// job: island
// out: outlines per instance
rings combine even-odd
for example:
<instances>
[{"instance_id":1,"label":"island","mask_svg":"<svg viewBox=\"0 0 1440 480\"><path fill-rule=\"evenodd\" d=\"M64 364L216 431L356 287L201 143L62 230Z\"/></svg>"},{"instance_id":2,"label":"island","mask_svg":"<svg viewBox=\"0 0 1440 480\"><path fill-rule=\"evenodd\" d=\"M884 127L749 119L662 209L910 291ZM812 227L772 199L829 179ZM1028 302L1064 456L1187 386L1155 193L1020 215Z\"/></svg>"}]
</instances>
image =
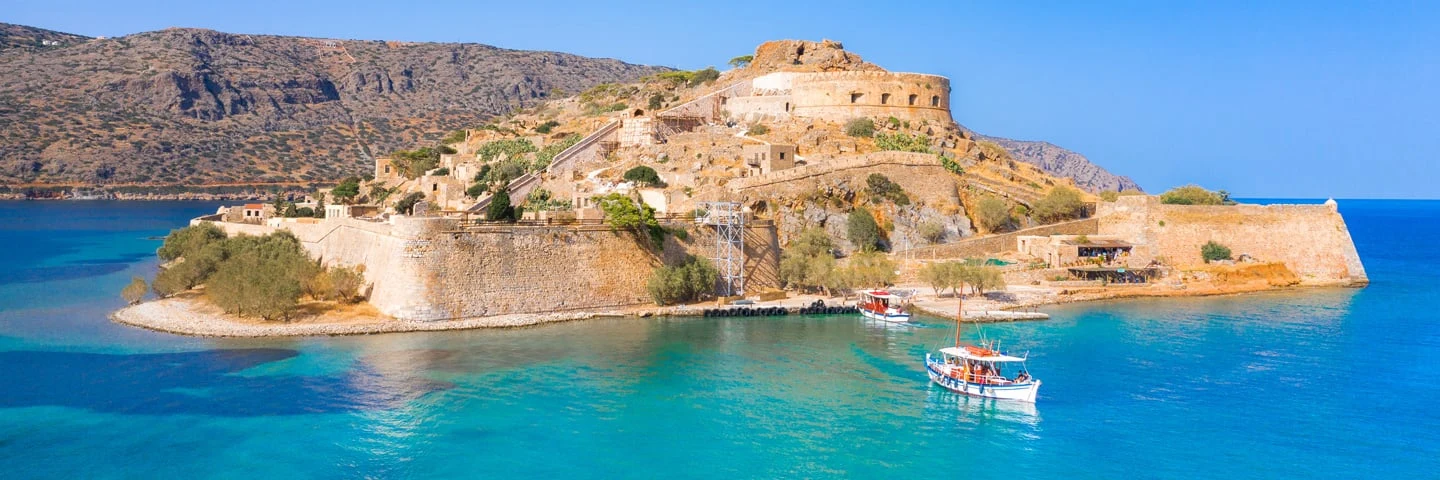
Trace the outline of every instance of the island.
<instances>
[{"instance_id":1,"label":"island","mask_svg":"<svg viewBox=\"0 0 1440 480\"><path fill-rule=\"evenodd\" d=\"M616 315L694 315L747 298L757 306L796 311L817 301L843 304L860 288L885 287L907 293L912 306L936 315L953 316L962 297L975 317L1001 320L1043 317L999 312L1053 303L1133 296L1205 295L1312 286L1363 286L1369 281L1335 201L1311 205L1239 205L1224 192L1189 185L1159 195L1091 188L1012 158L1012 152L959 126L950 115L950 79L935 75L891 72L863 60L837 42L785 40L762 43L753 54L734 58L730 70L665 71L628 84L610 83L514 112L483 126L453 132L442 140L374 159L373 171L305 196L226 206L169 235L159 253L165 264L154 280L136 279L125 295L132 304L111 316L120 323L183 334L223 336L329 335L515 326Z\"/></svg>"}]
</instances>

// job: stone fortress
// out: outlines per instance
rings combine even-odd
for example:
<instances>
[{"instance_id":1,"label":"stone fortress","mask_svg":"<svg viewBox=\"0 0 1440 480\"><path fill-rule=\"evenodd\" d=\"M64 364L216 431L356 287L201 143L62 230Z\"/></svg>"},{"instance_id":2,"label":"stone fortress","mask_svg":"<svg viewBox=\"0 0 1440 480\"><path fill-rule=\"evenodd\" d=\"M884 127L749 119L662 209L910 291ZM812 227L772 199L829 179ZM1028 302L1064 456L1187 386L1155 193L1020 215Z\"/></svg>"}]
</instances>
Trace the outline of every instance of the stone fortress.
<instances>
[{"instance_id":1,"label":"stone fortress","mask_svg":"<svg viewBox=\"0 0 1440 480\"><path fill-rule=\"evenodd\" d=\"M720 106L735 118L744 121L786 121L792 118L842 122L854 118L882 118L893 117L914 122L927 121L944 124L953 122L950 112L950 83L947 78L935 75L876 71L840 71L836 72L775 72L752 79L748 86L729 90L730 95L721 97Z\"/></svg>"},{"instance_id":2,"label":"stone fortress","mask_svg":"<svg viewBox=\"0 0 1440 480\"><path fill-rule=\"evenodd\" d=\"M1054 178L1025 176L1013 163L997 177L986 173L979 146L951 119L949 79L936 75L886 72L831 42L780 41L760 45L751 67L727 72L715 84L655 110L629 107L610 115L564 114L579 104L560 102L562 125L577 134L500 137L494 131L472 130L432 170L407 178L390 157L376 159L373 180L395 198L419 192L425 199L413 215L399 215L393 205L327 205L325 219L278 218L262 205L235 207L194 221L216 221L231 234L262 234L281 229L291 230L311 253L328 264L364 265L370 302L382 313L401 320L428 321L508 314L608 308L648 303L645 284L655 266L677 263L687 255L715 257L718 229L693 213L712 201L744 204L743 269L747 294L780 287L779 264L782 241L805 226L822 226L845 247L842 216L817 208L812 194L865 183L868 174L883 173L915 198L914 206L878 211L893 241L916 246L915 228L921 221L940 221L948 241L929 248L962 258L1013 251L1050 261L1052 267L1123 249L1127 262L1140 268L1161 259L1184 264L1209 240L1230 242L1238 252L1285 263L1310 284L1363 284L1367 279L1335 206L1249 206L1197 207L1161 205L1153 197L1137 196L1098 204L1094 217L1066 225L1036 229L1045 237L1015 233L976 238L961 198L968 191L998 196L1025 207ZM544 166L514 178L504 187L514 205L536 193L567 202L564 208L527 209L520 224L489 223L482 218L494 194L467 197L467 183L500 161L480 154L486 142L519 138L540 149L560 149ZM631 233L607 227L593 197L620 193L654 209L667 227L687 231L681 238L669 237L661 249L645 248ZM876 150L837 132L841 123L864 117L930 136L933 150L955 155L966 168L964 176L950 172L937 154ZM644 187L617 179L618 172L636 165L654 166L665 184ZM763 122L786 131L762 137L747 130ZM1074 242L1074 236L1094 236L1107 244ZM520 158L533 163L536 152Z\"/></svg>"}]
</instances>

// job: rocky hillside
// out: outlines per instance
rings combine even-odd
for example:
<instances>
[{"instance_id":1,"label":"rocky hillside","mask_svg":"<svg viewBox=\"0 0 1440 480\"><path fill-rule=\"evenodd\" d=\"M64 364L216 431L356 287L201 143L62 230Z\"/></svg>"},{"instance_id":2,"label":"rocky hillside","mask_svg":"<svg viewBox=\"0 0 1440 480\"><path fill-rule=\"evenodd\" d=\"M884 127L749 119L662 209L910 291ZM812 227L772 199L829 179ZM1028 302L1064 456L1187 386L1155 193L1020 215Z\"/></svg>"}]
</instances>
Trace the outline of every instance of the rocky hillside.
<instances>
[{"instance_id":1,"label":"rocky hillside","mask_svg":"<svg viewBox=\"0 0 1440 480\"><path fill-rule=\"evenodd\" d=\"M978 140L994 142L1007 150L1012 156L1018 160L1035 165L1050 174L1060 177L1073 179L1079 187L1091 192L1129 190L1142 191L1141 187L1129 177L1114 174L1093 163L1083 155L1047 142L1037 141L1025 141L975 134Z\"/></svg>"},{"instance_id":2,"label":"rocky hillside","mask_svg":"<svg viewBox=\"0 0 1440 480\"><path fill-rule=\"evenodd\" d=\"M484 45L337 40L224 33L197 29L170 29L110 39L90 39L62 34L60 46L0 50L0 71L7 72L0 86L0 185L187 185L298 184L330 181L372 168L372 156L439 139L444 133L561 94L570 95L600 83L629 81L667 69L559 53L509 50ZM6 45L32 43L43 30L2 24Z\"/></svg>"},{"instance_id":3,"label":"rocky hillside","mask_svg":"<svg viewBox=\"0 0 1440 480\"><path fill-rule=\"evenodd\" d=\"M87 41L89 37L59 32L27 26L0 23L0 51L15 49L32 50L47 48L54 48Z\"/></svg>"}]
</instances>

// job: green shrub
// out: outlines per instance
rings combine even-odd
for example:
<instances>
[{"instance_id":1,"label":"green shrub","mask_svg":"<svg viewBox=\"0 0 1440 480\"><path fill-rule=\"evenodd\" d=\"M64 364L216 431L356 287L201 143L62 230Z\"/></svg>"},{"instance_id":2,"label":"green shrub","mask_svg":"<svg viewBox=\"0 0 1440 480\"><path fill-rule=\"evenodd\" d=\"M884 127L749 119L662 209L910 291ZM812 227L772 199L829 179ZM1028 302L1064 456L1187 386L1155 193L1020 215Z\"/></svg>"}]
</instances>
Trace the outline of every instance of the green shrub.
<instances>
[{"instance_id":1,"label":"green shrub","mask_svg":"<svg viewBox=\"0 0 1440 480\"><path fill-rule=\"evenodd\" d=\"M134 276L129 284L121 290L121 298L124 299L128 305L134 305L141 302L149 288L144 279L138 276Z\"/></svg>"},{"instance_id":2,"label":"green shrub","mask_svg":"<svg viewBox=\"0 0 1440 480\"><path fill-rule=\"evenodd\" d=\"M451 144L463 142L467 136L466 132L463 130L456 130L449 133L446 137L442 138L441 143L444 144Z\"/></svg>"},{"instance_id":3,"label":"green shrub","mask_svg":"<svg viewBox=\"0 0 1440 480\"><path fill-rule=\"evenodd\" d=\"M336 301L342 303L352 303L357 299L360 289L363 285L363 277L359 269L339 266L324 269L312 264L310 269L313 273L308 278L301 282L303 291L318 300Z\"/></svg>"},{"instance_id":4,"label":"green shrub","mask_svg":"<svg viewBox=\"0 0 1440 480\"><path fill-rule=\"evenodd\" d=\"M627 170L622 177L627 181L632 182L638 185L652 187L665 185L654 169L648 166L640 165Z\"/></svg>"},{"instance_id":5,"label":"green shrub","mask_svg":"<svg viewBox=\"0 0 1440 480\"><path fill-rule=\"evenodd\" d=\"M394 152L390 155L395 166L404 177L414 179L435 168L439 163L439 159L442 154L455 154L456 150L446 145L439 145L434 147L425 147L411 151L402 150Z\"/></svg>"},{"instance_id":6,"label":"green shrub","mask_svg":"<svg viewBox=\"0 0 1440 480\"><path fill-rule=\"evenodd\" d=\"M770 130L768 126L763 124L757 123L749 126L747 130L749 134L758 135L763 135L769 133Z\"/></svg>"},{"instance_id":7,"label":"green shrub","mask_svg":"<svg viewBox=\"0 0 1440 480\"><path fill-rule=\"evenodd\" d=\"M1232 253L1230 248L1211 240L1201 247L1201 256L1205 263L1208 263L1221 260L1228 260L1232 258Z\"/></svg>"},{"instance_id":8,"label":"green shrub","mask_svg":"<svg viewBox=\"0 0 1440 480\"><path fill-rule=\"evenodd\" d=\"M653 78L662 81L668 82L675 86L690 84L694 76L694 72L679 70L673 71L663 72L656 74Z\"/></svg>"},{"instance_id":9,"label":"green shrub","mask_svg":"<svg viewBox=\"0 0 1440 480\"><path fill-rule=\"evenodd\" d=\"M996 197L987 195L980 200L976 207L976 220L987 232L994 233L999 231L1009 225L1013 220L1010 213L1010 209L1006 202Z\"/></svg>"},{"instance_id":10,"label":"green shrub","mask_svg":"<svg viewBox=\"0 0 1440 480\"><path fill-rule=\"evenodd\" d=\"M478 182L469 186L466 190L466 195L471 198L478 198L488 192L488 184L482 182Z\"/></svg>"},{"instance_id":11,"label":"green shrub","mask_svg":"<svg viewBox=\"0 0 1440 480\"><path fill-rule=\"evenodd\" d=\"M705 69L694 71L690 80L689 85L693 87L699 85L712 83L719 78L720 72L712 66Z\"/></svg>"},{"instance_id":12,"label":"green shrub","mask_svg":"<svg viewBox=\"0 0 1440 480\"><path fill-rule=\"evenodd\" d=\"M308 262L297 241L288 252L282 252L278 247L258 246L237 251L233 256L225 261L206 284L206 295L218 306L227 313L258 316L266 320L287 319L297 306L301 291L300 282L294 271L300 262Z\"/></svg>"},{"instance_id":13,"label":"green shrub","mask_svg":"<svg viewBox=\"0 0 1440 480\"><path fill-rule=\"evenodd\" d=\"M533 129L538 133L543 134L548 134L552 132L554 128L560 125L559 121L551 120L540 124Z\"/></svg>"},{"instance_id":14,"label":"green shrub","mask_svg":"<svg viewBox=\"0 0 1440 480\"><path fill-rule=\"evenodd\" d=\"M1232 205L1236 203L1229 198L1228 192L1221 190L1212 192L1197 185L1187 185L1172 189L1160 195L1161 203L1181 205Z\"/></svg>"},{"instance_id":15,"label":"green shrub","mask_svg":"<svg viewBox=\"0 0 1440 480\"><path fill-rule=\"evenodd\" d=\"M904 206L909 205L910 201L907 195L899 184L893 182L883 175L878 173L872 173L867 178L867 193L874 199L887 199L899 206Z\"/></svg>"},{"instance_id":16,"label":"green shrub","mask_svg":"<svg viewBox=\"0 0 1440 480\"><path fill-rule=\"evenodd\" d=\"M847 136L854 137L860 137L869 138L874 136L875 126L873 121L869 118L854 118L846 122L844 129Z\"/></svg>"},{"instance_id":17,"label":"green shrub","mask_svg":"<svg viewBox=\"0 0 1440 480\"><path fill-rule=\"evenodd\" d=\"M664 94L660 93L655 93L649 97L648 101L647 106L652 111L661 109L664 104L665 98Z\"/></svg>"},{"instance_id":18,"label":"green shrub","mask_svg":"<svg viewBox=\"0 0 1440 480\"><path fill-rule=\"evenodd\" d=\"M583 137L578 134L572 134L567 136L559 142L553 142L547 145L536 153L534 164L530 167L530 171L538 171L543 170L551 164L555 156L579 142Z\"/></svg>"},{"instance_id":19,"label":"green shrub","mask_svg":"<svg viewBox=\"0 0 1440 480\"><path fill-rule=\"evenodd\" d=\"M748 66L753 62L754 56L752 55L744 55L740 56L736 56L729 60L729 65L735 68L744 68Z\"/></svg>"},{"instance_id":20,"label":"green shrub","mask_svg":"<svg viewBox=\"0 0 1440 480\"><path fill-rule=\"evenodd\" d=\"M674 266L663 266L656 269L647 283L647 291L657 305L667 305L698 300L714 294L719 275L715 267L706 259L688 255L682 264Z\"/></svg>"},{"instance_id":21,"label":"green shrub","mask_svg":"<svg viewBox=\"0 0 1440 480\"><path fill-rule=\"evenodd\" d=\"M604 222L613 228L630 230L646 234L650 245L659 246L663 245L665 231L659 224L654 215L654 209L642 203L637 204L630 197L617 193L612 193L593 199L605 215Z\"/></svg>"},{"instance_id":22,"label":"green shrub","mask_svg":"<svg viewBox=\"0 0 1440 480\"><path fill-rule=\"evenodd\" d=\"M918 278L924 283L931 286L937 296L941 295L950 284L949 270L946 263L928 263L920 268L917 274Z\"/></svg>"},{"instance_id":23,"label":"green shrub","mask_svg":"<svg viewBox=\"0 0 1440 480\"><path fill-rule=\"evenodd\" d=\"M939 222L934 220L930 220L920 224L917 228L917 233L928 242L933 244L940 243L944 238L946 232L944 225Z\"/></svg>"},{"instance_id":24,"label":"green shrub","mask_svg":"<svg viewBox=\"0 0 1440 480\"><path fill-rule=\"evenodd\" d=\"M502 221L513 222L517 219L515 215L515 210L512 206L507 189L502 187L494 193L486 210L486 219L490 221Z\"/></svg>"},{"instance_id":25,"label":"green shrub","mask_svg":"<svg viewBox=\"0 0 1440 480\"><path fill-rule=\"evenodd\" d=\"M200 251L208 245L222 241L228 237L221 228L210 222L202 222L198 224L171 231L164 240L161 247L157 250L157 254L160 259L166 261L172 261Z\"/></svg>"},{"instance_id":26,"label":"green shrub","mask_svg":"<svg viewBox=\"0 0 1440 480\"><path fill-rule=\"evenodd\" d=\"M955 160L945 155L938 155L942 167L951 172L957 175L963 175L965 172L962 166Z\"/></svg>"},{"instance_id":27,"label":"green shrub","mask_svg":"<svg viewBox=\"0 0 1440 480\"><path fill-rule=\"evenodd\" d=\"M476 155L483 162L490 162L497 159L506 160L517 159L526 153L537 152L538 148L527 139L503 139L484 143L476 149Z\"/></svg>"},{"instance_id":28,"label":"green shrub","mask_svg":"<svg viewBox=\"0 0 1440 480\"><path fill-rule=\"evenodd\" d=\"M854 284L866 287L880 287L892 284L896 277L896 264L886 255L880 252L869 251L859 253L851 257L847 270L848 279Z\"/></svg>"},{"instance_id":29,"label":"green shrub","mask_svg":"<svg viewBox=\"0 0 1440 480\"><path fill-rule=\"evenodd\" d=\"M409 215L413 214L415 205L424 199L424 194L420 192L412 192L403 197L395 203L395 208L398 213Z\"/></svg>"},{"instance_id":30,"label":"green shrub","mask_svg":"<svg viewBox=\"0 0 1440 480\"><path fill-rule=\"evenodd\" d=\"M1114 202L1118 200L1119 195L1119 191L1110 191L1108 190L1100 192L1099 196L1103 201L1108 202Z\"/></svg>"},{"instance_id":31,"label":"green shrub","mask_svg":"<svg viewBox=\"0 0 1440 480\"><path fill-rule=\"evenodd\" d=\"M1085 213L1085 205L1079 191L1065 186L1057 186L1032 205L1032 216L1043 223L1051 223L1068 219L1080 218Z\"/></svg>"},{"instance_id":32,"label":"green shrub","mask_svg":"<svg viewBox=\"0 0 1440 480\"><path fill-rule=\"evenodd\" d=\"M926 153L930 151L930 140L928 136L924 135L910 135L898 132L892 134L880 133L874 135L875 141L878 148L887 151L897 151L921 153Z\"/></svg>"},{"instance_id":33,"label":"green shrub","mask_svg":"<svg viewBox=\"0 0 1440 480\"><path fill-rule=\"evenodd\" d=\"M437 176L447 176L450 174L450 170L446 167L442 167L437 169L430 173L430 175Z\"/></svg>"},{"instance_id":34,"label":"green shrub","mask_svg":"<svg viewBox=\"0 0 1440 480\"><path fill-rule=\"evenodd\" d=\"M881 248L883 238L879 226L868 209L858 208L851 212L847 219L847 234L849 241L862 251L873 251Z\"/></svg>"},{"instance_id":35,"label":"green shrub","mask_svg":"<svg viewBox=\"0 0 1440 480\"><path fill-rule=\"evenodd\" d=\"M833 252L834 247L830 237L823 229L813 227L802 231L797 237L790 242L782 252L779 270L780 280L789 287L804 290L830 288L836 264Z\"/></svg>"},{"instance_id":36,"label":"green shrub","mask_svg":"<svg viewBox=\"0 0 1440 480\"><path fill-rule=\"evenodd\" d=\"M337 201L344 204L352 203L359 194L359 178L351 176L343 180L331 190L331 196Z\"/></svg>"}]
</instances>

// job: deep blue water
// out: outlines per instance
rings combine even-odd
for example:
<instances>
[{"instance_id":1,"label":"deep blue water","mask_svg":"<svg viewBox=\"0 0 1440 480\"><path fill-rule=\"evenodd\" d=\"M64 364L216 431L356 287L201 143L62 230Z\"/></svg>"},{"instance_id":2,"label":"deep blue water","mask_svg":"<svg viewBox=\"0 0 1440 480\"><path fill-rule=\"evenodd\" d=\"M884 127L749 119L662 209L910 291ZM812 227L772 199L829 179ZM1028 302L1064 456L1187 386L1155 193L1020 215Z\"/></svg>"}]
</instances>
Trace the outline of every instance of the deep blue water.
<instances>
[{"instance_id":1,"label":"deep blue water","mask_svg":"<svg viewBox=\"0 0 1440 480\"><path fill-rule=\"evenodd\" d=\"M1050 308L1051 321L985 326L984 334L1031 356L1030 370L1045 382L1034 407L964 399L927 384L920 361L926 351L945 342L950 324L936 318L917 328L883 328L846 316L767 319L614 319L510 330L271 340L221 340L181 337L113 325L105 315L122 304L117 293L132 275L151 275L158 235L215 206L201 203L0 202L0 367L0 475L5 478L352 477L752 477L1201 478L1436 478L1440 469L1440 327L1433 303L1440 295L1440 256L1426 253L1440 233L1440 202L1342 201L1341 206L1373 283L1367 289L1329 289L1228 297L1126 301Z\"/></svg>"}]
</instances>

